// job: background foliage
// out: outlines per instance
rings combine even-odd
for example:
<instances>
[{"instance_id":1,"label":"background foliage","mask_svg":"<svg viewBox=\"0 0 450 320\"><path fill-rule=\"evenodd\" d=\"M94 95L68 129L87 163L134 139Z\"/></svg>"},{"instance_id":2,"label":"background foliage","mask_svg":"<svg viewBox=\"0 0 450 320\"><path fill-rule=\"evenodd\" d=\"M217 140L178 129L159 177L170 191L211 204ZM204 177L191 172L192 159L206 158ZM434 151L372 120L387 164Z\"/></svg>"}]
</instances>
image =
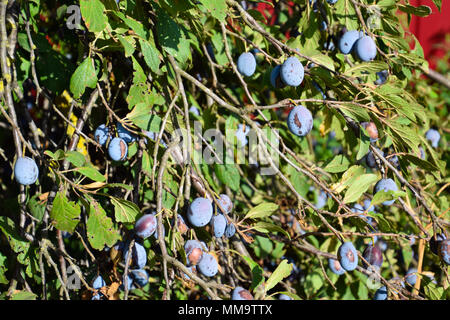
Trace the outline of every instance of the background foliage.
<instances>
[{"instance_id":1,"label":"background foliage","mask_svg":"<svg viewBox=\"0 0 450 320\"><path fill-rule=\"evenodd\" d=\"M391 299L449 299L448 266L430 251L428 242L434 234L449 232L448 122L449 88L422 76L429 71L419 43L401 27L401 19L430 14L429 7L411 7L407 1L381 0L340 0L334 5L319 0L319 11L308 1L275 1L276 22L269 25L252 0L245 3L229 0L144 0L10 1L0 3L0 24L2 72L0 134L1 167L0 224L0 289L3 299L90 299L93 293L92 280L100 273L108 285L101 290L111 299L229 299L231 289L239 285L249 289L258 299L272 299L282 292L296 299L372 299L375 291L367 287L368 272L362 267L338 277L328 269L328 258L335 258L340 241L352 241L360 253L375 235L386 244L380 283L389 287ZM249 165L197 164L179 165L163 146L146 137L145 131L159 132L166 142L178 127L193 133L193 120L202 122L203 129L218 128L223 132L244 123L254 129L278 130L280 137L280 170L273 176L261 175L259 169ZM114 245L131 239L134 222L145 212L155 210L167 229L163 243L151 237L143 242L148 254L149 284L129 292L120 290L125 266ZM235 206L230 216L239 230L232 239L215 239L208 228L193 228L183 235L173 225L177 212L184 217L190 201L202 195L211 199L222 192L229 195ZM192 237L205 241L220 263L219 274L211 279L199 275L189 282L181 278L185 262L184 242ZM120 163L111 161L106 152L93 138L93 132L102 122L114 127L120 121L140 138L129 146L127 159ZM336 47L342 28L363 30L376 39L378 51L376 60L363 63L330 47ZM298 88L273 89L269 79L273 67L295 54L305 67L305 80ZM298 103L307 107L314 115L314 129L305 139L291 135L286 124L287 110ZM23 154L34 157L41 171L37 184L25 188L13 180L14 159ZM368 168L364 158L371 147L367 132L361 129L360 122L374 121L381 138L373 145L387 152L380 158L381 170ZM256 74L244 80L236 71L235 61L242 52L258 48ZM383 175L395 179L400 192L373 196L373 186ZM376 229L350 210L365 199L371 199L378 213L364 212L376 221ZM410 267L417 267L422 280L415 290L409 285L402 289L394 279L403 278ZM69 5L79 5L82 18L80 28L68 29ZM83 279L80 290L67 289L68 267ZM438 148L432 148L424 133L433 126L442 134ZM387 83L376 86L376 71L389 70ZM329 194L326 204L320 208L317 203L321 189ZM391 196L398 200L390 207L378 205ZM450 67L443 61L438 71L448 76ZM397 154L400 166L394 167L388 160ZM189 113L190 106L198 107L199 115ZM419 146L425 151L425 159L421 159ZM408 41L416 42L412 51ZM320 27L326 21L326 31Z\"/></svg>"}]
</instances>

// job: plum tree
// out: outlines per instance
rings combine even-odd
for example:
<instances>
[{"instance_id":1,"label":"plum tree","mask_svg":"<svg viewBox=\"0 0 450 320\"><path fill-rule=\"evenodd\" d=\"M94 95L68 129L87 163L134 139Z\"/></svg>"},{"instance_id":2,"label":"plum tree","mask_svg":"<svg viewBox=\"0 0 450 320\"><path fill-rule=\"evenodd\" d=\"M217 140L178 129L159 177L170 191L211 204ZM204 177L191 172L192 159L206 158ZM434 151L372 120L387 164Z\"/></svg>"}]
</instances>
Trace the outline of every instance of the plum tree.
<instances>
[{"instance_id":1,"label":"plum tree","mask_svg":"<svg viewBox=\"0 0 450 320\"><path fill-rule=\"evenodd\" d=\"M206 0L123 1L79 0L75 26L69 13L69 1L7 1L0 2L2 97L0 120L0 155L5 164L0 169L0 295L2 299L34 298L39 299L148 300L231 299L234 293L257 299L321 299L388 299L388 292L394 299L446 299L448 285L448 157L449 53L435 67L425 60L423 47L405 28L414 15L427 16L428 6L413 7L406 1L343 0L339 1L264 1ZM81 281L79 291L69 288L71 270ZM417 269L416 289L411 286L408 273L412 267ZM435 0L431 11L437 15L444 2ZM104 281L91 282L100 275ZM433 274L435 283L425 276Z\"/></svg>"}]
</instances>

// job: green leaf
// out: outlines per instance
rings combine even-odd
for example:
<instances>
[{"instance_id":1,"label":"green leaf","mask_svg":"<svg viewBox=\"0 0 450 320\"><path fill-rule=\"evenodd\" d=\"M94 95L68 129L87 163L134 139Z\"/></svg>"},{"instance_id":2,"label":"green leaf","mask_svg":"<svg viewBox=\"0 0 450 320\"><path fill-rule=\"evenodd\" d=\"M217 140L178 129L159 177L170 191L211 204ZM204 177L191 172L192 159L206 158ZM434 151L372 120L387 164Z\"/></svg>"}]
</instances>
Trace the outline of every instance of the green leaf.
<instances>
[{"instance_id":1,"label":"green leaf","mask_svg":"<svg viewBox=\"0 0 450 320\"><path fill-rule=\"evenodd\" d=\"M284 234L285 235L290 239L290 237L289 235L284 229L279 226L268 222L260 221L259 222L252 226L252 228L260 232L264 233L275 232L279 232Z\"/></svg>"},{"instance_id":2,"label":"green leaf","mask_svg":"<svg viewBox=\"0 0 450 320\"><path fill-rule=\"evenodd\" d=\"M118 35L118 38L120 42L124 48L125 53L125 57L129 57L132 56L135 50L135 41L133 37L131 36L126 36Z\"/></svg>"},{"instance_id":3,"label":"green leaf","mask_svg":"<svg viewBox=\"0 0 450 320\"><path fill-rule=\"evenodd\" d=\"M132 121L135 125L144 130L155 132L159 132L161 126L162 120L158 115L151 113L151 106L146 103L138 103L131 112L127 114L126 118Z\"/></svg>"},{"instance_id":4,"label":"green leaf","mask_svg":"<svg viewBox=\"0 0 450 320\"><path fill-rule=\"evenodd\" d=\"M70 80L70 89L73 94L75 98L80 98L84 94L86 87L95 88L97 81L97 72L94 66L94 62L92 58L88 57L80 64L73 74Z\"/></svg>"},{"instance_id":5,"label":"green leaf","mask_svg":"<svg viewBox=\"0 0 450 320\"><path fill-rule=\"evenodd\" d=\"M431 8L429 6L421 5L417 7L415 7L411 5L405 4L406 5L400 4L399 3L398 7L401 11L418 16L423 17L425 17L431 14L432 12Z\"/></svg>"},{"instance_id":6,"label":"green leaf","mask_svg":"<svg viewBox=\"0 0 450 320\"><path fill-rule=\"evenodd\" d=\"M342 172L347 170L350 164L350 161L343 155L336 155L338 156L334 157L332 161L325 166L324 170L331 173L337 173Z\"/></svg>"},{"instance_id":7,"label":"green leaf","mask_svg":"<svg viewBox=\"0 0 450 320\"><path fill-rule=\"evenodd\" d=\"M87 228L87 234L89 242L94 249L101 250L106 246L111 247L120 239L119 231L115 229L112 220L108 217L107 217L106 213L99 203L92 199L90 199L89 213L89 217L86 224Z\"/></svg>"},{"instance_id":8,"label":"green leaf","mask_svg":"<svg viewBox=\"0 0 450 320\"><path fill-rule=\"evenodd\" d=\"M204 6L208 14L212 16L222 22L225 22L227 5L225 0L200 0L199 2Z\"/></svg>"},{"instance_id":9,"label":"green leaf","mask_svg":"<svg viewBox=\"0 0 450 320\"><path fill-rule=\"evenodd\" d=\"M341 181L333 185L332 189L339 193L341 192L347 187L353 183L356 179L358 177L363 174L364 174L365 170L362 166L355 165L351 167L342 175Z\"/></svg>"},{"instance_id":10,"label":"green leaf","mask_svg":"<svg viewBox=\"0 0 450 320\"><path fill-rule=\"evenodd\" d=\"M367 132L363 127L363 130L360 130L360 139L358 139L359 144L358 148L358 152L356 158L356 160L360 160L361 159L368 153L370 144L370 138L366 132Z\"/></svg>"},{"instance_id":11,"label":"green leaf","mask_svg":"<svg viewBox=\"0 0 450 320\"><path fill-rule=\"evenodd\" d=\"M374 174L364 174L359 176L358 176L350 186L347 191L344 197L343 203L349 203L357 201L361 196L364 192L366 192L369 187L378 180L378 176Z\"/></svg>"},{"instance_id":12,"label":"green leaf","mask_svg":"<svg viewBox=\"0 0 450 320\"><path fill-rule=\"evenodd\" d=\"M229 187L234 191L238 191L239 190L240 182L240 175L238 170L235 166L234 164L215 164L215 172L218 178L221 182Z\"/></svg>"},{"instance_id":13,"label":"green leaf","mask_svg":"<svg viewBox=\"0 0 450 320\"><path fill-rule=\"evenodd\" d=\"M100 0L80 0L80 10L84 21L89 31L94 32L99 32L106 28L107 22L108 22L107 17L104 13L105 8L103 4Z\"/></svg>"},{"instance_id":14,"label":"green leaf","mask_svg":"<svg viewBox=\"0 0 450 320\"><path fill-rule=\"evenodd\" d=\"M114 11L114 14L118 16L133 32L143 39L147 39L148 37L147 31L145 29L142 23L142 22L136 20L129 16L124 15L122 12Z\"/></svg>"},{"instance_id":15,"label":"green leaf","mask_svg":"<svg viewBox=\"0 0 450 320\"><path fill-rule=\"evenodd\" d=\"M140 210L137 206L137 205L132 202L123 199L112 197L111 198L111 202L114 206L115 210L115 218L117 222L126 222L130 223L135 222L136 218L137 215L140 214Z\"/></svg>"},{"instance_id":16,"label":"green leaf","mask_svg":"<svg viewBox=\"0 0 450 320\"><path fill-rule=\"evenodd\" d=\"M36 300L37 296L37 295L31 292L27 291L20 291L12 294L10 300Z\"/></svg>"},{"instance_id":17,"label":"green leaf","mask_svg":"<svg viewBox=\"0 0 450 320\"><path fill-rule=\"evenodd\" d=\"M423 286L425 294L426 297L431 300L445 300L446 296L444 288L437 285L437 284L433 283L433 280L428 277L423 275L418 275L423 278L422 279L424 286Z\"/></svg>"},{"instance_id":18,"label":"green leaf","mask_svg":"<svg viewBox=\"0 0 450 320\"><path fill-rule=\"evenodd\" d=\"M388 69L388 65L385 62L381 61L372 61L370 62L365 62L357 64L354 66L348 69L344 72L345 75L352 76L359 76L367 74L371 74Z\"/></svg>"},{"instance_id":19,"label":"green leaf","mask_svg":"<svg viewBox=\"0 0 450 320\"><path fill-rule=\"evenodd\" d=\"M293 267L292 263L288 263L287 259L282 261L275 270L266 282L265 285L265 290L266 292L275 287L278 283L291 274Z\"/></svg>"},{"instance_id":20,"label":"green leaf","mask_svg":"<svg viewBox=\"0 0 450 320\"><path fill-rule=\"evenodd\" d=\"M86 161L86 160L85 156L81 153L77 151L70 151L65 153L66 159L76 167L80 167L84 165Z\"/></svg>"},{"instance_id":21,"label":"green leaf","mask_svg":"<svg viewBox=\"0 0 450 320\"><path fill-rule=\"evenodd\" d=\"M60 230L70 232L72 233L80 220L79 215L80 217L81 209L79 204L69 201L65 195L65 191L57 193L54 199L53 204L50 215L56 228Z\"/></svg>"},{"instance_id":22,"label":"green leaf","mask_svg":"<svg viewBox=\"0 0 450 320\"><path fill-rule=\"evenodd\" d=\"M311 60L317 62L330 70L335 71L334 62L332 58L326 55L321 54L311 55Z\"/></svg>"},{"instance_id":23,"label":"green leaf","mask_svg":"<svg viewBox=\"0 0 450 320\"><path fill-rule=\"evenodd\" d=\"M254 219L266 217L272 215L279 207L278 205L274 203L270 203L266 202L267 203L262 203L251 209L249 211L246 215L243 220L248 219Z\"/></svg>"},{"instance_id":24,"label":"green leaf","mask_svg":"<svg viewBox=\"0 0 450 320\"><path fill-rule=\"evenodd\" d=\"M147 41L140 39L139 41L142 51L143 56L146 63L154 73L158 72L160 60L159 59L159 53L155 46L151 43Z\"/></svg>"},{"instance_id":25,"label":"green leaf","mask_svg":"<svg viewBox=\"0 0 450 320\"><path fill-rule=\"evenodd\" d=\"M254 290L257 287L264 282L265 279L263 275L263 269L254 261L249 257L241 255L241 254L235 251L237 253L244 259L249 266L251 270L252 274L252 282L250 286L250 290Z\"/></svg>"},{"instance_id":26,"label":"green leaf","mask_svg":"<svg viewBox=\"0 0 450 320\"><path fill-rule=\"evenodd\" d=\"M4 216L0 216L0 230L4 233L5 237L13 251L18 254L17 258L20 263L25 265L29 264L29 260L28 253L30 247L30 243L20 237L16 230L17 230L13 220L8 217Z\"/></svg>"},{"instance_id":27,"label":"green leaf","mask_svg":"<svg viewBox=\"0 0 450 320\"><path fill-rule=\"evenodd\" d=\"M371 201L371 205L378 205L386 201L388 201L396 199L399 197L406 196L406 193L403 191L394 191L390 190L387 192L383 191L385 190L379 190L374 196Z\"/></svg>"},{"instance_id":28,"label":"green leaf","mask_svg":"<svg viewBox=\"0 0 450 320\"><path fill-rule=\"evenodd\" d=\"M92 164L88 164L88 166L77 168L74 170L84 175L94 181L98 182L102 182L106 181L105 175L104 177Z\"/></svg>"},{"instance_id":29,"label":"green leaf","mask_svg":"<svg viewBox=\"0 0 450 320\"><path fill-rule=\"evenodd\" d=\"M6 279L7 266L5 266L5 262L7 262L7 257L0 253L0 284L8 284L9 282L7 278Z\"/></svg>"},{"instance_id":30,"label":"green leaf","mask_svg":"<svg viewBox=\"0 0 450 320\"><path fill-rule=\"evenodd\" d=\"M186 38L180 26L163 10L157 8L156 12L158 17L156 27L158 38L159 43L166 52L171 55L177 60L183 64L189 59L190 55L190 42Z\"/></svg>"}]
</instances>

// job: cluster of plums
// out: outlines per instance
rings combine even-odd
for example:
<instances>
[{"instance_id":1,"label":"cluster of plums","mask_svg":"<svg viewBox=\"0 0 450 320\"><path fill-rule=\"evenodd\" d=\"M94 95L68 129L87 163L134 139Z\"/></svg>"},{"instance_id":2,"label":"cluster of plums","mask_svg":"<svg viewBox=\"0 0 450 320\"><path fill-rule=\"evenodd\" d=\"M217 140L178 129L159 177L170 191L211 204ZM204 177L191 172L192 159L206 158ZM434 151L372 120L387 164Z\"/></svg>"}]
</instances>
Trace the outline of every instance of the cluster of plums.
<instances>
[{"instance_id":1,"label":"cluster of plums","mask_svg":"<svg viewBox=\"0 0 450 320\"><path fill-rule=\"evenodd\" d=\"M377 51L377 47L375 42L370 36L366 35L361 31L355 30L349 30L344 33L340 39L338 46L340 51L345 55L353 53L362 61L367 62L372 60L376 57Z\"/></svg>"},{"instance_id":2,"label":"cluster of plums","mask_svg":"<svg viewBox=\"0 0 450 320\"><path fill-rule=\"evenodd\" d=\"M104 124L99 125L94 133L94 138L101 146L105 146L108 142L108 153L111 159L115 161L122 161L126 159L128 151L128 144L133 142L137 140L137 136L133 134L124 127L121 123L117 123L116 128L117 134L114 138L112 130Z\"/></svg>"}]
</instances>

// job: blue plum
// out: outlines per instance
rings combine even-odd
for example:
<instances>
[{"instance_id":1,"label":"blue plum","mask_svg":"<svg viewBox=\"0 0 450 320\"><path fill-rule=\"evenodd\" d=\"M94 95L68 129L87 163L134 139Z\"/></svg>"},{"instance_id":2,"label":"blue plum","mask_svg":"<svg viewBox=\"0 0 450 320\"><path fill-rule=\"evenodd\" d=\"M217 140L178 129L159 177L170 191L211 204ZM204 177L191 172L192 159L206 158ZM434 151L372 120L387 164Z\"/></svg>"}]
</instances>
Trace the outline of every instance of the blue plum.
<instances>
[{"instance_id":1,"label":"blue plum","mask_svg":"<svg viewBox=\"0 0 450 320\"><path fill-rule=\"evenodd\" d=\"M133 247L132 246L131 265L132 267L136 267L138 269L143 269L147 261L147 254L144 247L136 241ZM127 260L129 255L129 251L128 250L129 246L127 244L124 254L124 262L126 263Z\"/></svg>"},{"instance_id":2,"label":"blue plum","mask_svg":"<svg viewBox=\"0 0 450 320\"><path fill-rule=\"evenodd\" d=\"M137 283L140 287L144 287L147 284L149 280L149 276L147 272L143 269L139 269L135 270L131 270L131 275L135 283Z\"/></svg>"},{"instance_id":3,"label":"blue plum","mask_svg":"<svg viewBox=\"0 0 450 320\"><path fill-rule=\"evenodd\" d=\"M189 113L190 112L193 114L197 116L200 116L200 112L198 108L192 105L189 109Z\"/></svg>"},{"instance_id":4,"label":"blue plum","mask_svg":"<svg viewBox=\"0 0 450 320\"><path fill-rule=\"evenodd\" d=\"M369 136L371 144L377 141L379 137L378 130L374 122L362 122L361 125L367 132Z\"/></svg>"},{"instance_id":5,"label":"blue plum","mask_svg":"<svg viewBox=\"0 0 450 320\"><path fill-rule=\"evenodd\" d=\"M337 3L338 0L328 0L326 1L330 4L334 4Z\"/></svg>"},{"instance_id":6,"label":"blue plum","mask_svg":"<svg viewBox=\"0 0 450 320\"><path fill-rule=\"evenodd\" d=\"M100 275L96 277L93 282L92 287L92 288L97 289L99 289L105 286L106 286L106 284L103 278Z\"/></svg>"},{"instance_id":7,"label":"blue plum","mask_svg":"<svg viewBox=\"0 0 450 320\"><path fill-rule=\"evenodd\" d=\"M315 204L317 209L322 209L327 203L328 196L326 192L322 190L321 189L318 196Z\"/></svg>"},{"instance_id":8,"label":"blue plum","mask_svg":"<svg viewBox=\"0 0 450 320\"><path fill-rule=\"evenodd\" d=\"M381 249L376 245L368 245L364 251L363 254L364 259L371 265L376 267L381 268L383 261L383 257ZM370 267L364 263L364 267L367 268Z\"/></svg>"},{"instance_id":9,"label":"blue plum","mask_svg":"<svg viewBox=\"0 0 450 320\"><path fill-rule=\"evenodd\" d=\"M278 299L281 300L293 300L293 298L285 294L280 294Z\"/></svg>"},{"instance_id":10,"label":"blue plum","mask_svg":"<svg viewBox=\"0 0 450 320\"><path fill-rule=\"evenodd\" d=\"M430 246L430 250L435 254L437 255L438 253L438 247L441 242L446 239L446 236L443 234L437 234L431 238L429 242Z\"/></svg>"},{"instance_id":11,"label":"blue plum","mask_svg":"<svg viewBox=\"0 0 450 320\"><path fill-rule=\"evenodd\" d=\"M340 51L345 55L350 53L353 49L355 43L363 34L362 32L355 30L351 30L346 32L345 32L341 38L340 38L338 46Z\"/></svg>"},{"instance_id":12,"label":"blue plum","mask_svg":"<svg viewBox=\"0 0 450 320\"><path fill-rule=\"evenodd\" d=\"M142 238L145 239L151 236L156 230L157 224L157 220L154 214L146 214L136 221L134 230L137 236Z\"/></svg>"},{"instance_id":13,"label":"blue plum","mask_svg":"<svg viewBox=\"0 0 450 320\"><path fill-rule=\"evenodd\" d=\"M247 290L239 286L233 289L232 294L231 299L234 300L254 300L254 299L251 293Z\"/></svg>"},{"instance_id":14,"label":"blue plum","mask_svg":"<svg viewBox=\"0 0 450 320\"><path fill-rule=\"evenodd\" d=\"M376 81L374 82L376 85L380 85L383 84L387 81L388 75L389 75L388 70L383 70L381 71L376 73L377 77Z\"/></svg>"},{"instance_id":15,"label":"blue plum","mask_svg":"<svg viewBox=\"0 0 450 320\"><path fill-rule=\"evenodd\" d=\"M414 286L417 280L417 269L415 268L410 268L407 272L405 279L407 283L411 285L412 286Z\"/></svg>"},{"instance_id":16,"label":"blue plum","mask_svg":"<svg viewBox=\"0 0 450 320\"><path fill-rule=\"evenodd\" d=\"M425 135L426 139L430 141L432 146L432 147L437 148L440 139L440 135L438 131L434 129L429 129L426 133Z\"/></svg>"},{"instance_id":17,"label":"blue plum","mask_svg":"<svg viewBox=\"0 0 450 320\"><path fill-rule=\"evenodd\" d=\"M197 267L195 265L191 266L187 266L189 265L185 266L188 268L191 273L196 275L197 273ZM191 279L184 271L182 274L182 277L186 280L191 280Z\"/></svg>"},{"instance_id":18,"label":"blue plum","mask_svg":"<svg viewBox=\"0 0 450 320\"><path fill-rule=\"evenodd\" d=\"M19 183L23 185L30 185L35 183L37 179L39 174L39 170L35 161L31 158L24 156L26 157L19 157L16 162L14 166L14 174L15 180Z\"/></svg>"},{"instance_id":19,"label":"blue plum","mask_svg":"<svg viewBox=\"0 0 450 320\"><path fill-rule=\"evenodd\" d=\"M287 122L289 130L294 134L298 136L302 137L308 134L312 130L313 124L313 120L311 112L308 109L301 105L297 105L290 112L288 116Z\"/></svg>"},{"instance_id":20,"label":"blue plum","mask_svg":"<svg viewBox=\"0 0 450 320\"><path fill-rule=\"evenodd\" d=\"M115 161L120 161L125 160L128 151L128 147L125 141L118 137L114 137L110 142L108 148L108 153L111 159Z\"/></svg>"},{"instance_id":21,"label":"blue plum","mask_svg":"<svg viewBox=\"0 0 450 320\"><path fill-rule=\"evenodd\" d=\"M356 249L355 248L352 242L345 242L339 247L338 251L338 255L339 261L343 269L347 271L351 271L355 269L358 264L358 260L359 260Z\"/></svg>"},{"instance_id":22,"label":"blue plum","mask_svg":"<svg viewBox=\"0 0 450 320\"><path fill-rule=\"evenodd\" d=\"M385 192L392 191L397 191L398 189L397 185L396 185L395 181L390 178L386 178L388 179L382 179L377 182L374 188L374 192L375 194L382 190ZM387 200L389 201L384 201L382 204L386 206L392 205L393 204L395 200Z\"/></svg>"},{"instance_id":23,"label":"blue plum","mask_svg":"<svg viewBox=\"0 0 450 320\"><path fill-rule=\"evenodd\" d=\"M157 221L157 226L154 234L153 234L156 240L157 239L159 238L159 224ZM163 229L162 227L163 234L163 238L165 237L166 233L165 226L163 222Z\"/></svg>"},{"instance_id":24,"label":"blue plum","mask_svg":"<svg viewBox=\"0 0 450 320\"><path fill-rule=\"evenodd\" d=\"M218 204L219 202L220 207L218 205L217 209L219 213L223 214L227 214L231 213L233 206L233 204L230 198L225 194L220 194L219 197L219 199L217 199ZM223 212L220 208L221 208L226 211Z\"/></svg>"},{"instance_id":25,"label":"blue plum","mask_svg":"<svg viewBox=\"0 0 450 320\"><path fill-rule=\"evenodd\" d=\"M388 296L388 294L386 286L381 286L375 293L374 300L387 300Z\"/></svg>"},{"instance_id":26,"label":"blue plum","mask_svg":"<svg viewBox=\"0 0 450 320\"><path fill-rule=\"evenodd\" d=\"M111 137L110 131L108 127L104 124L100 124L102 125L98 126L94 133L94 137L97 142L101 145L104 146L106 143L108 139L108 137Z\"/></svg>"},{"instance_id":27,"label":"blue plum","mask_svg":"<svg viewBox=\"0 0 450 320\"><path fill-rule=\"evenodd\" d=\"M256 69L256 60L254 55L250 52L245 52L240 55L237 61L237 68L238 70L243 76L250 77L253 75Z\"/></svg>"},{"instance_id":28,"label":"blue plum","mask_svg":"<svg viewBox=\"0 0 450 320\"><path fill-rule=\"evenodd\" d=\"M450 263L450 239L446 239L442 241L441 241L438 246L438 252L443 262L445 262L448 266Z\"/></svg>"},{"instance_id":29,"label":"blue plum","mask_svg":"<svg viewBox=\"0 0 450 320\"><path fill-rule=\"evenodd\" d=\"M394 167L398 169L400 165L399 160L397 155L393 155L392 157L392 155L387 158L388 162L390 162Z\"/></svg>"},{"instance_id":30,"label":"blue plum","mask_svg":"<svg viewBox=\"0 0 450 320\"><path fill-rule=\"evenodd\" d=\"M300 61L295 57L288 57L282 65L280 71L280 75L282 80L286 85L290 86L295 87L299 86L302 82L304 77L304 68Z\"/></svg>"},{"instance_id":31,"label":"blue plum","mask_svg":"<svg viewBox=\"0 0 450 320\"><path fill-rule=\"evenodd\" d=\"M322 89L318 84L317 82L313 80L312 83L313 85L322 96L322 97L325 101L327 98L327 97Z\"/></svg>"},{"instance_id":32,"label":"blue plum","mask_svg":"<svg viewBox=\"0 0 450 320\"><path fill-rule=\"evenodd\" d=\"M230 238L235 234L236 230L236 229L233 223L229 223L226 228L225 231L225 237Z\"/></svg>"},{"instance_id":33,"label":"blue plum","mask_svg":"<svg viewBox=\"0 0 450 320\"><path fill-rule=\"evenodd\" d=\"M198 227L202 227L208 224L212 218L213 212L213 208L212 204L210 200L205 198L196 198L190 205L187 216L189 221L193 226Z\"/></svg>"},{"instance_id":34,"label":"blue plum","mask_svg":"<svg viewBox=\"0 0 450 320\"><path fill-rule=\"evenodd\" d=\"M246 136L247 136L250 131L250 127L246 125L245 127L245 129L243 124L238 124L238 129L236 130L236 134L235 134L238 141L238 146L243 147L247 145L248 141Z\"/></svg>"},{"instance_id":35,"label":"blue plum","mask_svg":"<svg viewBox=\"0 0 450 320\"><path fill-rule=\"evenodd\" d=\"M197 266L199 272L208 277L212 277L216 275L218 271L218 263L214 256L208 253L204 253L203 256Z\"/></svg>"},{"instance_id":36,"label":"blue plum","mask_svg":"<svg viewBox=\"0 0 450 320\"><path fill-rule=\"evenodd\" d=\"M210 223L212 227L214 233L214 237L219 238L223 236L227 225L227 221L224 215L222 214L218 214L214 216L213 216Z\"/></svg>"},{"instance_id":37,"label":"blue plum","mask_svg":"<svg viewBox=\"0 0 450 320\"><path fill-rule=\"evenodd\" d=\"M341 275L345 273L345 271L342 267L339 261L331 258L328 259L329 266L332 272L338 275Z\"/></svg>"},{"instance_id":38,"label":"blue plum","mask_svg":"<svg viewBox=\"0 0 450 320\"><path fill-rule=\"evenodd\" d=\"M377 167L376 160L377 159L373 151L371 150L370 149L368 153L366 156L366 164L371 168L375 168ZM384 152L377 148L376 149L380 154L384 156Z\"/></svg>"},{"instance_id":39,"label":"blue plum","mask_svg":"<svg viewBox=\"0 0 450 320\"><path fill-rule=\"evenodd\" d=\"M274 69L273 68L270 75L270 79L271 85L275 88L282 88L286 86L282 80L280 75L281 65L277 65Z\"/></svg>"},{"instance_id":40,"label":"blue plum","mask_svg":"<svg viewBox=\"0 0 450 320\"><path fill-rule=\"evenodd\" d=\"M367 199L366 198L363 202L364 211L365 210L367 210L369 212L375 212L375 208L372 204L371 206L371 200Z\"/></svg>"},{"instance_id":41,"label":"blue plum","mask_svg":"<svg viewBox=\"0 0 450 320\"><path fill-rule=\"evenodd\" d=\"M185 222L182 216L178 214L177 215L177 227L178 231L182 234L186 233L189 229L189 228Z\"/></svg>"},{"instance_id":42,"label":"blue plum","mask_svg":"<svg viewBox=\"0 0 450 320\"><path fill-rule=\"evenodd\" d=\"M127 143L131 143L137 140L137 136L132 133L128 130L119 122L118 121L116 128L117 126L117 131L119 138L121 138Z\"/></svg>"},{"instance_id":43,"label":"blue plum","mask_svg":"<svg viewBox=\"0 0 450 320\"><path fill-rule=\"evenodd\" d=\"M335 49L335 45L332 39L328 39L330 40L325 41L323 47L325 50L330 51L334 51Z\"/></svg>"},{"instance_id":44,"label":"blue plum","mask_svg":"<svg viewBox=\"0 0 450 320\"><path fill-rule=\"evenodd\" d=\"M186 253L187 265L190 266L197 265L201 260L203 256L204 249L203 246L200 241L196 240L187 240L184 247Z\"/></svg>"},{"instance_id":45,"label":"blue plum","mask_svg":"<svg viewBox=\"0 0 450 320\"><path fill-rule=\"evenodd\" d=\"M127 277L123 276L122 284L119 286L120 290L124 291L125 286L125 282L126 282L128 289L128 290L132 290L136 288L135 287L133 283L133 279L130 274L127 274ZM126 281L125 280L126 278Z\"/></svg>"},{"instance_id":46,"label":"blue plum","mask_svg":"<svg viewBox=\"0 0 450 320\"><path fill-rule=\"evenodd\" d=\"M156 142L157 138L159 133L150 131L146 131L144 130L143 132L145 136L146 136L151 140ZM168 147L167 143L162 139L160 139L160 144L164 146L166 148ZM147 141L144 142L147 144Z\"/></svg>"},{"instance_id":47,"label":"blue plum","mask_svg":"<svg viewBox=\"0 0 450 320\"><path fill-rule=\"evenodd\" d=\"M364 36L357 40L355 44L355 52L358 58L363 61L366 62L373 60L376 56L377 52L377 48L374 40L369 36Z\"/></svg>"}]
</instances>

